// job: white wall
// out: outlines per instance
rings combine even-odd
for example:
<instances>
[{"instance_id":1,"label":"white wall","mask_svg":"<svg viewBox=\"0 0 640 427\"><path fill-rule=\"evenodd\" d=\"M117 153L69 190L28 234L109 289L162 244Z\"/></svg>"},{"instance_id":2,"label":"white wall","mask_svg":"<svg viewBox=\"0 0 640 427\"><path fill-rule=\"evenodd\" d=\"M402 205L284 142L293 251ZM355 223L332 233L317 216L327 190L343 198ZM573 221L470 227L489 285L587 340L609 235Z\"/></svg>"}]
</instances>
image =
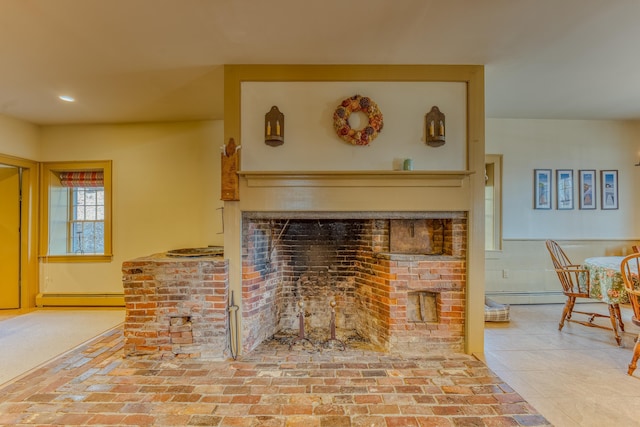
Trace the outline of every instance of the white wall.
<instances>
[{"instance_id":1,"label":"white wall","mask_svg":"<svg viewBox=\"0 0 640 427\"><path fill-rule=\"evenodd\" d=\"M505 299L505 302L546 302L544 294L557 293L559 287L544 246L544 240L549 238L564 242L568 253L576 263L588 256L623 254L634 241L640 238L640 223L638 219L640 200L637 196L640 180L640 167L633 166L640 160L640 122L608 121L501 119L488 119L486 123L486 154L503 154L503 251L487 253L486 272L486 289L488 295L520 294L529 296ZM555 184L555 169L573 169L577 187L579 169L595 169L597 173L597 210L579 210L577 200L574 210L555 210L555 191L552 210L533 210L533 169L552 169ZM619 210L600 210L600 170L619 170Z\"/></svg>"},{"instance_id":2,"label":"white wall","mask_svg":"<svg viewBox=\"0 0 640 427\"><path fill-rule=\"evenodd\" d=\"M23 121L6 116L0 115L0 153L6 155L17 157L24 159L35 161L39 160L40 152L40 144L39 127Z\"/></svg>"},{"instance_id":3,"label":"white wall","mask_svg":"<svg viewBox=\"0 0 640 427\"><path fill-rule=\"evenodd\" d=\"M46 126L42 128L42 161L113 160L113 261L106 263L49 263L41 265L40 291L44 293L122 293L121 266L124 261L173 249L223 244L221 212L217 208L222 206L220 199L220 147L223 143L223 123L218 121L161 124Z\"/></svg>"}]
</instances>

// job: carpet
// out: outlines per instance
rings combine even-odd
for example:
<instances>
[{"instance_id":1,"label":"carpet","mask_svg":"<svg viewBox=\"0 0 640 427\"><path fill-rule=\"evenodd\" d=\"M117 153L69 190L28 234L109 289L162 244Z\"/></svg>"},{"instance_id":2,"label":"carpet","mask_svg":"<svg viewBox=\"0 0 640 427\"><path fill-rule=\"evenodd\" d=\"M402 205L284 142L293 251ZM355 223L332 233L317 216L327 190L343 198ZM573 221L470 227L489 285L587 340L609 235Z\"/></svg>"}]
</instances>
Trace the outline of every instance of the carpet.
<instances>
[{"instance_id":1,"label":"carpet","mask_svg":"<svg viewBox=\"0 0 640 427\"><path fill-rule=\"evenodd\" d=\"M49 309L30 312L26 314L14 316L0 317L0 353L0 386L71 350L110 329L123 323L124 319L124 309L64 309L56 310Z\"/></svg>"}]
</instances>

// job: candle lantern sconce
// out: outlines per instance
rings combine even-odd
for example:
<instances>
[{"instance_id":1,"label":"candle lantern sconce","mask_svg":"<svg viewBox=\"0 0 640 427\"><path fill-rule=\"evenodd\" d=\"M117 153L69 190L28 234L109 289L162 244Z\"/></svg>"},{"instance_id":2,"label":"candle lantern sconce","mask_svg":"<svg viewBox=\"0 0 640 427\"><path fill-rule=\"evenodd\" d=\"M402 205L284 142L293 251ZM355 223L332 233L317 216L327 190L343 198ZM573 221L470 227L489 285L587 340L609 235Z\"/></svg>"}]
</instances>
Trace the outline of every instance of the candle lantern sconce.
<instances>
[{"instance_id":1,"label":"candle lantern sconce","mask_svg":"<svg viewBox=\"0 0 640 427\"><path fill-rule=\"evenodd\" d=\"M270 111L265 114L265 144L272 146L281 146L284 142L284 114L280 112L277 106L272 106Z\"/></svg>"},{"instance_id":2,"label":"candle lantern sconce","mask_svg":"<svg viewBox=\"0 0 640 427\"><path fill-rule=\"evenodd\" d=\"M437 106L433 106L429 112L425 116L425 124L426 144L433 147L438 147L445 144L445 115L441 112Z\"/></svg>"}]
</instances>

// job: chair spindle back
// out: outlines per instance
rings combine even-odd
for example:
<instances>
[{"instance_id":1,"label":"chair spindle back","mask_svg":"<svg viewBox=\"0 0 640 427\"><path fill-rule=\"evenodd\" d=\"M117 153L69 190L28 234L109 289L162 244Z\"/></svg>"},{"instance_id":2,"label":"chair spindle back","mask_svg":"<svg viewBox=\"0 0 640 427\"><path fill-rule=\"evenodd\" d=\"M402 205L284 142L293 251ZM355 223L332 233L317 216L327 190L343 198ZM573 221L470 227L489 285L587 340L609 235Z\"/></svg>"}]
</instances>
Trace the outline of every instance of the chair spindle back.
<instances>
[{"instance_id":1,"label":"chair spindle back","mask_svg":"<svg viewBox=\"0 0 640 427\"><path fill-rule=\"evenodd\" d=\"M546 246L550 254L556 272L565 294L569 295L584 296L589 294L589 288L590 284L588 271L587 271L572 263L566 254L557 242L553 240L546 240Z\"/></svg>"},{"instance_id":2,"label":"chair spindle back","mask_svg":"<svg viewBox=\"0 0 640 427\"><path fill-rule=\"evenodd\" d=\"M621 266L621 272L625 287L626 292L628 293L631 305L632 306L635 318L640 320L640 280L639 276L640 268L640 253L634 253L622 259Z\"/></svg>"}]
</instances>

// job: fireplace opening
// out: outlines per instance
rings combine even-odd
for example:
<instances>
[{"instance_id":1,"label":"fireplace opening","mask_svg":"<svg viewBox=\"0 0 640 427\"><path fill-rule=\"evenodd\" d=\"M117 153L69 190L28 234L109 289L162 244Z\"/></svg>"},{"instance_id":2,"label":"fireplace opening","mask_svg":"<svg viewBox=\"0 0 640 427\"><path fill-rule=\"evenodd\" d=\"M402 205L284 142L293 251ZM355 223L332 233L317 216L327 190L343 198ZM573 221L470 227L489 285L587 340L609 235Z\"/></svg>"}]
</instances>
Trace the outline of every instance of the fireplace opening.
<instances>
[{"instance_id":1,"label":"fireplace opening","mask_svg":"<svg viewBox=\"0 0 640 427\"><path fill-rule=\"evenodd\" d=\"M290 213L247 213L243 214L242 232L243 278L242 286L243 300L243 351L249 351L266 339L275 338L295 342L303 333L305 339L319 346L331 340L332 335L347 346L362 346L383 351L421 351L442 349L462 351L463 338L464 294L466 275L466 215L462 213L438 213L439 217L409 217L405 214L397 218L379 216L367 217L350 214L293 217Z\"/></svg>"}]
</instances>

